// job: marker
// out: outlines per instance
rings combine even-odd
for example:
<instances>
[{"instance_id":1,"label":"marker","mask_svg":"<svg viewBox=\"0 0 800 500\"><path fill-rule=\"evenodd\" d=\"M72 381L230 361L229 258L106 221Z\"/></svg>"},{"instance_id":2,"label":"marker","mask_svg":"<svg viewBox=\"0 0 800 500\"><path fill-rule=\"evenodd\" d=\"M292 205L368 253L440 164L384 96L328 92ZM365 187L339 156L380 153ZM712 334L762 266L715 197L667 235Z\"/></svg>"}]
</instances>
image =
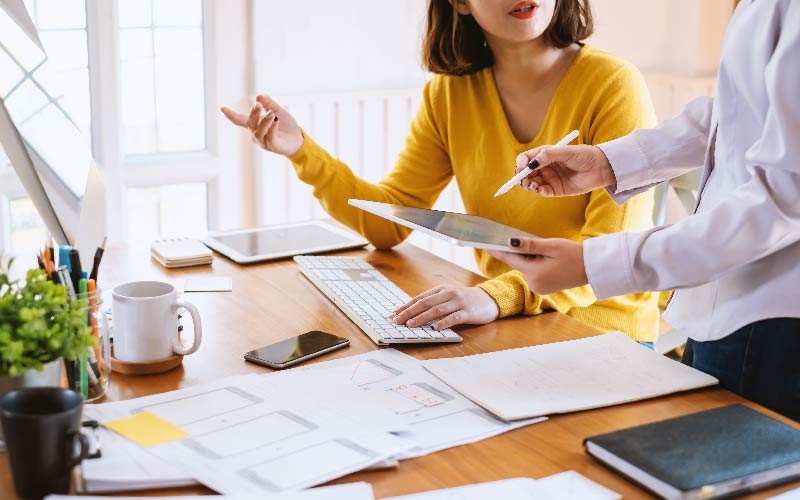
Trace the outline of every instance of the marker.
<instances>
[{"instance_id":1,"label":"marker","mask_svg":"<svg viewBox=\"0 0 800 500\"><path fill-rule=\"evenodd\" d=\"M495 198L507 192L513 187L521 182L524 178L528 176L538 164L534 158L527 164L526 168L521 171L504 184L494 195ZM556 143L553 148L561 147L567 145L579 135L578 130L574 130L568 134L561 140ZM537 164L533 165L535 161Z\"/></svg>"},{"instance_id":2,"label":"marker","mask_svg":"<svg viewBox=\"0 0 800 500\"><path fill-rule=\"evenodd\" d=\"M105 236L100 245L96 250L94 257L93 265L91 271L88 278L97 281L99 268L104 252L105 247L107 238Z\"/></svg>"}]
</instances>

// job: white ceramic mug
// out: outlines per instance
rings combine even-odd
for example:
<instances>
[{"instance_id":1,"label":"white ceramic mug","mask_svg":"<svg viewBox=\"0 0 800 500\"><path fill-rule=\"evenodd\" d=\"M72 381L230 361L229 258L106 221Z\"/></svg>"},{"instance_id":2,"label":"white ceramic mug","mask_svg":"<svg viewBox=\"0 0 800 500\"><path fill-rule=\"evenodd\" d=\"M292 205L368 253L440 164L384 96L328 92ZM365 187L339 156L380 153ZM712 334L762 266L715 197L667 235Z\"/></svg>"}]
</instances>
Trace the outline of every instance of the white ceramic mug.
<instances>
[{"instance_id":1,"label":"white ceramic mug","mask_svg":"<svg viewBox=\"0 0 800 500\"><path fill-rule=\"evenodd\" d=\"M117 286L113 291L113 334L114 356L119 360L133 362L146 362L155 361L170 357L174 354L187 355L194 353L199 347L202 339L202 327L199 313L195 305L177 298L177 291L173 285L156 281L138 281ZM192 317L194 328L194 339L191 347L185 347L179 338L178 325L178 310L182 308L187 310Z\"/></svg>"}]
</instances>

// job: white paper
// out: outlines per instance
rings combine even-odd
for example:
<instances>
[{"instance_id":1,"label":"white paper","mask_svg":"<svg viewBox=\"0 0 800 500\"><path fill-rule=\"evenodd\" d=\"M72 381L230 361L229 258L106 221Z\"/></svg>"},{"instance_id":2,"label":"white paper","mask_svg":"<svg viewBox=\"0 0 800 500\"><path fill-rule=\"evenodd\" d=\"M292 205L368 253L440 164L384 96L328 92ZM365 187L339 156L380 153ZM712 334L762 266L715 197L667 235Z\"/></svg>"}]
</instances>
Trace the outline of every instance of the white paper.
<instances>
[{"instance_id":1,"label":"white paper","mask_svg":"<svg viewBox=\"0 0 800 500\"><path fill-rule=\"evenodd\" d=\"M137 445L109 430L102 427L98 429L102 454L101 458L84 460L81 465L85 488L89 493L126 491L185 486L197 484L196 480L181 468L155 457ZM92 418L91 413L87 411L87 417ZM91 405L87 405L85 409L90 410Z\"/></svg>"},{"instance_id":2,"label":"white paper","mask_svg":"<svg viewBox=\"0 0 800 500\"><path fill-rule=\"evenodd\" d=\"M615 500L623 498L619 494L602 486L574 471L567 471L537 480L536 485L541 497L537 496L536 498L549 498L561 500Z\"/></svg>"},{"instance_id":3,"label":"white paper","mask_svg":"<svg viewBox=\"0 0 800 500\"><path fill-rule=\"evenodd\" d=\"M351 419L362 419L366 413L373 422L394 423L391 430L400 436L418 444L414 449L400 455L401 459L424 455L440 450L477 441L523 426L545 420L541 418L525 420L509 424L498 419L436 378L424 368L419 360L393 349L384 349L363 354L312 365L267 376L287 387L289 383L309 397L326 402ZM343 390L348 385L351 390Z\"/></svg>"},{"instance_id":4,"label":"white paper","mask_svg":"<svg viewBox=\"0 0 800 500\"><path fill-rule=\"evenodd\" d=\"M609 490L598 484L573 471L568 471L538 480L527 478L517 478L477 484L389 498L383 500L484 500L488 499L519 500L612 500L622 499L621 495Z\"/></svg>"},{"instance_id":5,"label":"white paper","mask_svg":"<svg viewBox=\"0 0 800 500\"><path fill-rule=\"evenodd\" d=\"M771 497L767 500L800 500L800 488L783 493L777 496Z\"/></svg>"},{"instance_id":6,"label":"white paper","mask_svg":"<svg viewBox=\"0 0 800 500\"><path fill-rule=\"evenodd\" d=\"M296 492L289 492L273 494L262 494L258 495L258 500L374 500L372 488L367 482L354 483L315 488ZM139 500L145 497L118 497L48 495L45 500ZM252 496L231 495L227 496L171 496L169 500L253 500Z\"/></svg>"},{"instance_id":7,"label":"white paper","mask_svg":"<svg viewBox=\"0 0 800 500\"><path fill-rule=\"evenodd\" d=\"M423 366L449 385L501 418L510 421L544 415L590 409L634 401L717 384L716 378L658 354L638 344L620 332L612 333L576 340L456 358L446 358L422 361Z\"/></svg>"},{"instance_id":8,"label":"white paper","mask_svg":"<svg viewBox=\"0 0 800 500\"><path fill-rule=\"evenodd\" d=\"M375 431L317 405L313 399L281 388L274 377L256 376L236 383L207 385L148 397L96 406L95 411L102 422L149 411L182 428L191 437L147 448L147 452L165 462L177 465L200 482L220 493L256 495L297 490L317 485L362 469L408 450L414 444L388 433Z\"/></svg>"}]
</instances>

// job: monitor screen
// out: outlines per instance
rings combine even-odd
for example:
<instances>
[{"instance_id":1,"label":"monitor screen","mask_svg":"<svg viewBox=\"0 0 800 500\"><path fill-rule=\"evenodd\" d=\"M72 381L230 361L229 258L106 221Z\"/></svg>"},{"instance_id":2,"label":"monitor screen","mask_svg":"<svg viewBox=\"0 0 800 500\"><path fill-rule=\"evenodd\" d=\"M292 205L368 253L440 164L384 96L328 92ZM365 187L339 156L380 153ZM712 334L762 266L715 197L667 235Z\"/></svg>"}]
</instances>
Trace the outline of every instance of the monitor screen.
<instances>
[{"instance_id":1,"label":"monitor screen","mask_svg":"<svg viewBox=\"0 0 800 500\"><path fill-rule=\"evenodd\" d=\"M39 35L50 55L44 53L19 26L6 10L0 8L0 102L3 126L0 134L0 170L11 164L49 229L58 240L73 237L92 160L90 146L87 129L89 106L82 95L76 98L76 89L88 88L88 74L86 70L86 38L83 30L78 36L52 35L56 38Z\"/></svg>"}]
</instances>

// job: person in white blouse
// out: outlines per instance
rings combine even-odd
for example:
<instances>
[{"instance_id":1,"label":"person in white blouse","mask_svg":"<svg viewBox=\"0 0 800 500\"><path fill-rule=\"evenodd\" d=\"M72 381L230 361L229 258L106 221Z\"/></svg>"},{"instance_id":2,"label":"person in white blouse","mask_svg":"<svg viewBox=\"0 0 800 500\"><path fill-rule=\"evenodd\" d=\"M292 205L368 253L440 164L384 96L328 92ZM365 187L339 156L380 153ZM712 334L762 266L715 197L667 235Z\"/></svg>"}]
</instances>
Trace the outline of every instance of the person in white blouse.
<instances>
[{"instance_id":1,"label":"person in white blouse","mask_svg":"<svg viewBox=\"0 0 800 500\"><path fill-rule=\"evenodd\" d=\"M725 35L715 96L696 99L679 115L651 129L641 129L619 139L596 146L539 147L519 155L516 171L535 158L538 168L521 184L541 196L569 196L604 187L617 203L691 169L685 166L704 163L704 173L695 213L680 222L636 233L608 234L577 243L568 240L512 238L508 245L525 250L526 255L500 252L493 254L524 273L533 292L544 293L589 284L598 298L655 290L674 290L664 319L690 336L684 362L718 378L724 387L796 420L800 420L800 0L744 0L738 5Z\"/></svg>"}]
</instances>

